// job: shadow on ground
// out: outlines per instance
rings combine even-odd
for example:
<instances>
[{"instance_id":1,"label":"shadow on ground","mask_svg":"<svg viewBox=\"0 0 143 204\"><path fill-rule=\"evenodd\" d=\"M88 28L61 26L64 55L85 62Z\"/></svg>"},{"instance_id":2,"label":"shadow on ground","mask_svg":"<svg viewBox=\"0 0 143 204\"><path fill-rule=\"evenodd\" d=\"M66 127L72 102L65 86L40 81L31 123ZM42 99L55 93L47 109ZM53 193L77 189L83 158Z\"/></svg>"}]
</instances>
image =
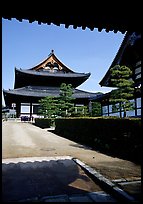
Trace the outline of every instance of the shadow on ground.
<instances>
[{"instance_id":1,"label":"shadow on ground","mask_svg":"<svg viewBox=\"0 0 143 204\"><path fill-rule=\"evenodd\" d=\"M20 162L16 163L2 164L2 196L4 202L14 201L18 202L20 200L36 197L59 195L64 194L69 194L67 195L73 194L84 193L96 191L101 191L100 187L95 184L85 173L74 161L66 159L62 160L57 160L28 162Z\"/></svg>"},{"instance_id":2,"label":"shadow on ground","mask_svg":"<svg viewBox=\"0 0 143 204\"><path fill-rule=\"evenodd\" d=\"M76 143L78 144L68 144L71 146L80 148L85 149L89 149L89 150L93 148L83 145Z\"/></svg>"}]
</instances>

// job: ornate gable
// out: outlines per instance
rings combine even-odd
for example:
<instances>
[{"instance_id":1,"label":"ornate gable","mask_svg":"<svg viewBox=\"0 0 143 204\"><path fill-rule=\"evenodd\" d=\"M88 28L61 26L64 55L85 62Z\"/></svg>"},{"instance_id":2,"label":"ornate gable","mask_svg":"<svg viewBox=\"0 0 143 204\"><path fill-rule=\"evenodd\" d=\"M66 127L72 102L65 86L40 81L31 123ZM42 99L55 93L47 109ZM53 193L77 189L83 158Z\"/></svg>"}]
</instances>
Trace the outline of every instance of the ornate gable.
<instances>
[{"instance_id":1,"label":"ornate gable","mask_svg":"<svg viewBox=\"0 0 143 204\"><path fill-rule=\"evenodd\" d=\"M73 73L73 71L71 70L66 66L55 56L54 51L53 49L47 59L42 62L38 65L32 68L31 70L40 71L45 71L54 73L55 72L67 72L65 73L69 72Z\"/></svg>"}]
</instances>

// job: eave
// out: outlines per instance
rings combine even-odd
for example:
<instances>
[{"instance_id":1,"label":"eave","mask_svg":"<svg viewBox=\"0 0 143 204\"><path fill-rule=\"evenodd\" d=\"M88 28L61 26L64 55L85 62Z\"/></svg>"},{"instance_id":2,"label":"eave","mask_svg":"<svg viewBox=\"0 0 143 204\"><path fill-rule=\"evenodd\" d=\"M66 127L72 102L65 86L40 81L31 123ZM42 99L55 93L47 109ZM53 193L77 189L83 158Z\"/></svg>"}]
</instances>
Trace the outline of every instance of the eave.
<instances>
[{"instance_id":1,"label":"eave","mask_svg":"<svg viewBox=\"0 0 143 204\"><path fill-rule=\"evenodd\" d=\"M51 73L41 72L30 70L20 70L16 68L15 69L15 84L14 88L17 88L30 85L39 86L59 86L62 84L60 83L73 84L71 85L75 88L80 85L88 79L91 74L92 73L75 73L77 72L69 73Z\"/></svg>"},{"instance_id":2,"label":"eave","mask_svg":"<svg viewBox=\"0 0 143 204\"><path fill-rule=\"evenodd\" d=\"M67 28L72 25L74 29L81 27L84 31L84 29L89 28L92 32L96 27L100 32L105 28L106 32L113 31L114 33L119 32L125 33L126 31L133 32L137 32L141 33L141 6L139 2L132 4L126 5L121 3L117 5L116 3L109 4L111 3L105 1L104 4L102 1L97 3L94 1L88 1L85 5L82 1L82 7L80 3L79 6L75 3L73 1L69 1L67 5L65 2L63 6L61 1L55 3L57 9L55 12L53 2L48 1L48 6L44 6L43 3L37 3L38 7L36 9L36 4L34 4L34 8L31 13L31 7L25 3L22 4L22 10L20 6L18 9L18 4L14 5L12 1L12 9L7 12L3 10L2 13L2 17L9 20L15 18L19 21L25 20L29 20L29 24L30 23L37 21L39 25L41 23L49 25L53 24L59 26L64 23L66 29ZM7 5L2 7L6 8ZM9 6L10 8L10 1Z\"/></svg>"},{"instance_id":3,"label":"eave","mask_svg":"<svg viewBox=\"0 0 143 204\"><path fill-rule=\"evenodd\" d=\"M134 46L134 42L135 44L136 40L141 39L141 34L137 33L131 33L127 32L117 52L115 57L112 62L108 70L101 81L98 83L102 86L110 87L114 87L111 85L110 78L110 69L116 65L118 64L120 65L124 65L129 66L128 61L126 60L123 61L125 54L127 54L128 50ZM132 58L135 56L130 56L129 58L130 61L134 59ZM140 52L139 55L141 54Z\"/></svg>"},{"instance_id":4,"label":"eave","mask_svg":"<svg viewBox=\"0 0 143 204\"><path fill-rule=\"evenodd\" d=\"M38 98L42 98L48 96L59 97L60 93L60 87L50 87L44 86L46 87L36 86L25 86L27 87L17 88L18 89L3 90L4 96L5 98L7 94L8 95L12 97L13 99L16 95L16 97L25 97L27 98L31 97ZM97 93L94 93L77 89L73 89L73 93L72 97L76 99L79 98L83 99L84 98L88 99L99 96L101 94Z\"/></svg>"}]
</instances>

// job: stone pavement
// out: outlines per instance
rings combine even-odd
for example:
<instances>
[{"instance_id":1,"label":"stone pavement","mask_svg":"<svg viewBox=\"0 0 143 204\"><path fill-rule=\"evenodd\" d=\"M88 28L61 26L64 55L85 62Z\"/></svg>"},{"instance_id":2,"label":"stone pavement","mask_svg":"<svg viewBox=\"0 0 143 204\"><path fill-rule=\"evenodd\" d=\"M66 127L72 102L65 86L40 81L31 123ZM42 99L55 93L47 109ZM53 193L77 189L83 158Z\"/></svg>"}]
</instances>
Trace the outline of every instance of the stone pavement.
<instances>
[{"instance_id":1,"label":"stone pavement","mask_svg":"<svg viewBox=\"0 0 143 204\"><path fill-rule=\"evenodd\" d=\"M108 194L107 194L104 192L93 192L91 193L82 194L66 195L67 194L63 195L51 196L47 196L40 198L36 197L32 199L22 200L18 201L21 202L35 202L33 201L42 202L117 202L113 197Z\"/></svg>"},{"instance_id":2,"label":"stone pavement","mask_svg":"<svg viewBox=\"0 0 143 204\"><path fill-rule=\"evenodd\" d=\"M114 183L110 181L102 175L97 172L96 171L79 160L68 156L64 157L58 157L24 158L2 159L2 178L3 202L35 202L37 201L42 202L106 202L129 201L135 201L134 197L125 192Z\"/></svg>"},{"instance_id":3,"label":"stone pavement","mask_svg":"<svg viewBox=\"0 0 143 204\"><path fill-rule=\"evenodd\" d=\"M10 122L6 121L8 122L3 122L2 127L2 158L4 159L8 158L29 157L33 157L66 156L70 156L79 159L99 172L109 179L134 178L141 176L141 165L136 164L132 162L107 155L103 154L100 152L96 151L89 147L85 145L74 142L65 138L59 136L53 133L43 129L37 127L33 125L28 123L18 122Z\"/></svg>"},{"instance_id":4,"label":"stone pavement","mask_svg":"<svg viewBox=\"0 0 143 204\"><path fill-rule=\"evenodd\" d=\"M135 163L106 155L93 150L86 146L61 137L57 135L28 123L12 122L7 121L2 124L2 178L3 200L18 200L18 202L29 199L41 201L50 202L49 200L54 200L68 198L69 202L83 200L91 199L91 195L94 195L94 200L102 199L100 200L106 199L106 202L113 200L141 200L141 167Z\"/></svg>"}]
</instances>

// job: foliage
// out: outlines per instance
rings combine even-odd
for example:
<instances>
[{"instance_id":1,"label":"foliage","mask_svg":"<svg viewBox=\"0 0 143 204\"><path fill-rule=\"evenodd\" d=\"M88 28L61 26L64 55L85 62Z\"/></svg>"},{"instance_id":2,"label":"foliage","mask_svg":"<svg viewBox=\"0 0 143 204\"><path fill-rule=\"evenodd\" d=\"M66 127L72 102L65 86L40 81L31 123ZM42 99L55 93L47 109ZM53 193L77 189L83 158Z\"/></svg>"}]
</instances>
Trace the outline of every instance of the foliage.
<instances>
[{"instance_id":1,"label":"foliage","mask_svg":"<svg viewBox=\"0 0 143 204\"><path fill-rule=\"evenodd\" d=\"M58 97L54 97L50 96L44 98L39 101L40 103L40 107L41 107L39 111L40 114L44 115L45 118L66 117L74 117L81 116L81 117L89 115L88 114L88 110L87 106L75 106L74 104L74 100L75 100L72 95L73 95L73 89L71 84L68 84L62 83L60 87L60 93Z\"/></svg>"},{"instance_id":2,"label":"foliage","mask_svg":"<svg viewBox=\"0 0 143 204\"><path fill-rule=\"evenodd\" d=\"M48 128L52 126L53 126L53 119L51 118L35 118L35 125L41 128Z\"/></svg>"},{"instance_id":3,"label":"foliage","mask_svg":"<svg viewBox=\"0 0 143 204\"><path fill-rule=\"evenodd\" d=\"M132 110L133 108L133 103L132 103L128 100L133 97L134 89L134 82L132 79L132 71L129 67L125 66L115 65L115 66L111 68L110 73L111 71L111 81L113 85L114 86L118 88L116 89L111 91L111 93L109 101L113 104L114 104L114 109L119 109L121 108L124 112L124 117L126 117L126 111ZM116 103L120 104L121 105L117 107Z\"/></svg>"},{"instance_id":4,"label":"foliage","mask_svg":"<svg viewBox=\"0 0 143 204\"><path fill-rule=\"evenodd\" d=\"M101 103L99 102L92 102L92 116L101 116Z\"/></svg>"},{"instance_id":5,"label":"foliage","mask_svg":"<svg viewBox=\"0 0 143 204\"><path fill-rule=\"evenodd\" d=\"M86 116L90 113L87 112L89 112L87 106L75 106L75 108L73 112L71 113L71 117L81 117Z\"/></svg>"},{"instance_id":6,"label":"foliage","mask_svg":"<svg viewBox=\"0 0 143 204\"><path fill-rule=\"evenodd\" d=\"M73 92L72 85L70 84L66 85L65 83L62 83L60 87L60 93L59 97L56 97L48 96L40 100L39 100L41 109L40 107L39 113L43 114L46 119L46 117L50 118L59 116L66 117L70 115L74 109L74 103L72 101L75 99L73 98L72 97Z\"/></svg>"},{"instance_id":7,"label":"foliage","mask_svg":"<svg viewBox=\"0 0 143 204\"><path fill-rule=\"evenodd\" d=\"M50 118L55 117L58 112L58 110L57 105L58 101L57 97L48 96L44 98L40 100L39 99L40 107L39 114L40 112L43 116L44 114L45 119L46 117Z\"/></svg>"},{"instance_id":8,"label":"foliage","mask_svg":"<svg viewBox=\"0 0 143 204\"><path fill-rule=\"evenodd\" d=\"M58 102L58 108L59 110L58 115L64 117L70 116L71 114L74 110L74 101L73 103L74 98L72 97L73 91L72 85L71 84L67 84L67 85L64 83L62 83L60 87L60 96Z\"/></svg>"}]
</instances>

